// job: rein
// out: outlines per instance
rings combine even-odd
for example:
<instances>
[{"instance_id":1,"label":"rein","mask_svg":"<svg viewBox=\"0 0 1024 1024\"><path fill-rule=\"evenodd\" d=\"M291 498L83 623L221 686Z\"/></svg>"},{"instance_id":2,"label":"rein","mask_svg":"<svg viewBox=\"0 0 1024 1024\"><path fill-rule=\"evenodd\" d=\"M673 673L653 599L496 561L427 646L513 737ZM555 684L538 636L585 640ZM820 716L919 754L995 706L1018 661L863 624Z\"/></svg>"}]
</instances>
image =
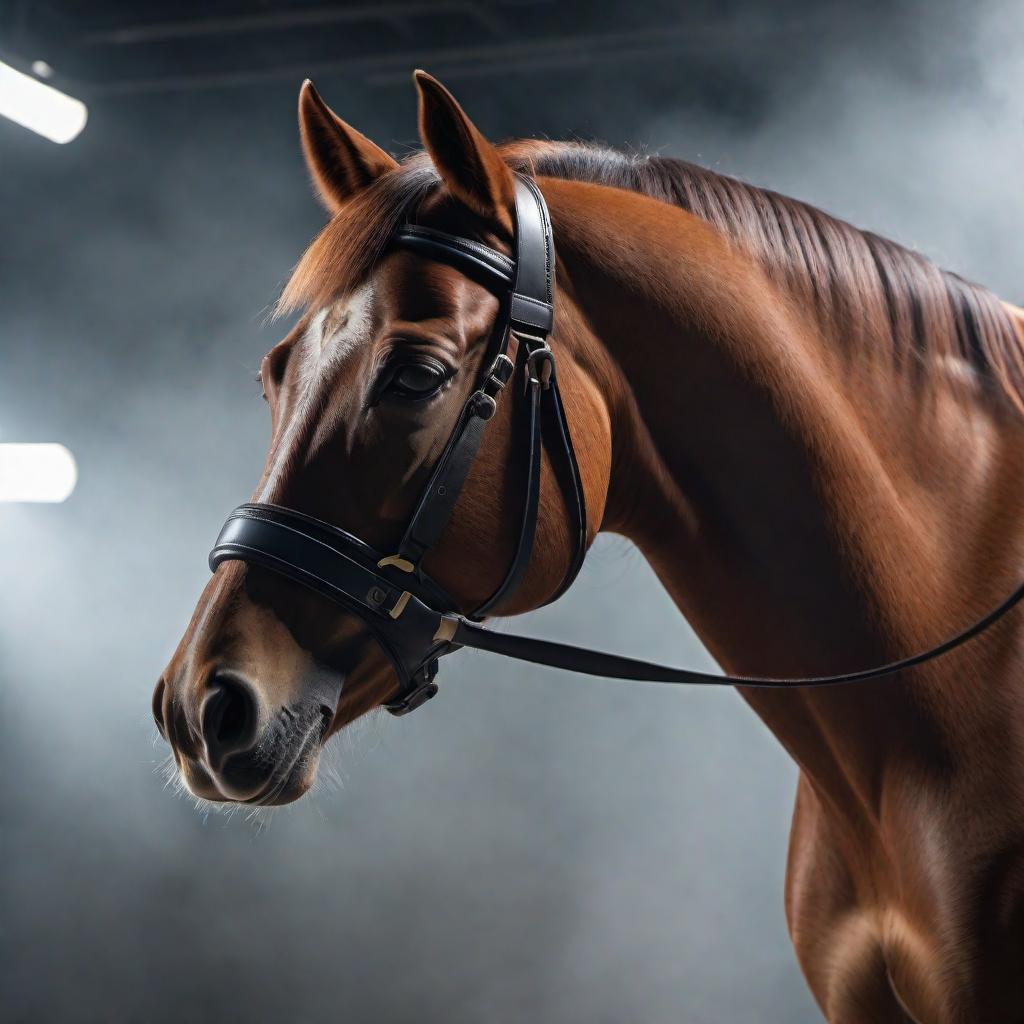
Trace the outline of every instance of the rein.
<instances>
[{"instance_id":1,"label":"rein","mask_svg":"<svg viewBox=\"0 0 1024 1024\"><path fill-rule=\"evenodd\" d=\"M478 623L518 587L529 565L537 525L542 452L553 458L571 521L575 549L562 580L547 604L561 596L578 576L586 550L586 511L582 482L558 386L554 353L547 341L553 326L554 246L546 203L532 178L515 175L515 260L476 241L410 223L397 232L392 244L450 265L487 287L501 300L482 373L418 502L396 552L386 556L349 532L291 509L264 503L243 504L231 512L208 558L211 572L225 561L238 560L266 567L332 600L362 619L388 656L399 679L399 693L384 705L393 715L407 714L437 694L438 659L465 646L527 662L596 676L652 682L772 688L825 686L873 680L936 659L986 631L1024 598L1024 584L970 627L925 651L874 668L832 675L795 678L737 677L671 667L566 644L494 632ZM450 519L488 424L506 385L518 373L525 377L528 415L527 480L514 556L499 587L469 617L458 614L456 602L422 570L422 560L437 542ZM514 357L508 355L512 338L517 342Z\"/></svg>"}]
</instances>

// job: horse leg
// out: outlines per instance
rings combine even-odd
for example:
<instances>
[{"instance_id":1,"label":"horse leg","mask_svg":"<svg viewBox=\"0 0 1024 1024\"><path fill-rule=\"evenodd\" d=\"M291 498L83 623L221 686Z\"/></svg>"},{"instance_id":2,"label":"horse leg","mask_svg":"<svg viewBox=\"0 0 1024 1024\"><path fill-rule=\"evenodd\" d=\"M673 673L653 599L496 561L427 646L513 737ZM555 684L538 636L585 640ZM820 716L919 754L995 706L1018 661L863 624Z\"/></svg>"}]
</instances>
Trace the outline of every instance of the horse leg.
<instances>
[{"instance_id":1,"label":"horse leg","mask_svg":"<svg viewBox=\"0 0 1024 1024\"><path fill-rule=\"evenodd\" d=\"M829 1024L917 1024L902 1006L893 989L875 922L859 905L850 871L821 811L816 796L803 775L798 785L790 842L785 891L785 903L788 926L800 966L816 1000Z\"/></svg>"}]
</instances>

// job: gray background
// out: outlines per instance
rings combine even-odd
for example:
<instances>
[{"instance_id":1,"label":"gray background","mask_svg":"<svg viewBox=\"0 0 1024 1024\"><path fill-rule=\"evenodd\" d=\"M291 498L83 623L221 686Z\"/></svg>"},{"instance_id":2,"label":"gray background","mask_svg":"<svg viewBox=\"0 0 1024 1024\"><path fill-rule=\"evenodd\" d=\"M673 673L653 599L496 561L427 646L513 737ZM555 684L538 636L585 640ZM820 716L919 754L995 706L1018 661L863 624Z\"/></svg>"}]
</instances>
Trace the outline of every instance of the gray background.
<instances>
[{"instance_id":1,"label":"gray background","mask_svg":"<svg viewBox=\"0 0 1024 1024\"><path fill-rule=\"evenodd\" d=\"M249 495L263 460L269 421L252 374L281 329L263 326L264 312L320 220L301 166L293 117L300 75L237 88L104 98L79 141L61 148L0 123L0 441L64 441L77 455L81 483L64 506L0 506L0 973L5 1021L310 1021L807 1022L819 1020L788 945L782 910L782 877L795 770L768 732L732 692L670 691L568 677L465 654L445 664L441 696L409 719L374 718L333 742L319 789L300 805L260 818L202 813L164 781L165 752L148 717L149 691L178 639L206 577L205 553L225 512ZM680 3L658 5L698 42L654 58L449 81L479 126L492 136L580 136L687 157L806 199L909 244L1019 301L1024 151L1024 18L1019 0L978 4L729 6L714 14ZM524 630L704 667L710 662L635 550L616 538L599 543L573 591L556 606L521 621ZM317 80L338 113L398 152L415 142L414 94L404 78L375 84L340 71ZM804 19L787 43L772 34L780 17Z\"/></svg>"}]
</instances>

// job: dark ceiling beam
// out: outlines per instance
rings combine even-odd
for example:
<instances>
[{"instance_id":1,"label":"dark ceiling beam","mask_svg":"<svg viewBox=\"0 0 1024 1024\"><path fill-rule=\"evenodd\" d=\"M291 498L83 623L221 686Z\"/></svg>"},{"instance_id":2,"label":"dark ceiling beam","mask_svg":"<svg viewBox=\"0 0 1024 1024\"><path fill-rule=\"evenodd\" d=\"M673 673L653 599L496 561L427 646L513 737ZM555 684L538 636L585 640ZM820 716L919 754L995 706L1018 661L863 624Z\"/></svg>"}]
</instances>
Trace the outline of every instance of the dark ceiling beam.
<instances>
[{"instance_id":1,"label":"dark ceiling beam","mask_svg":"<svg viewBox=\"0 0 1024 1024\"><path fill-rule=\"evenodd\" d=\"M533 67L581 66L603 62L682 53L702 53L710 46L730 47L736 38L730 26L682 26L528 39L505 43L409 49L385 54L373 54L266 67L131 79L89 85L90 95L130 95L238 87L271 80L337 74L382 84L407 78L412 67L424 66L452 76L477 77ZM764 33L776 43L801 31L800 26L777 26Z\"/></svg>"},{"instance_id":2,"label":"dark ceiling beam","mask_svg":"<svg viewBox=\"0 0 1024 1024\"><path fill-rule=\"evenodd\" d=\"M501 24L495 17L497 4L483 4L460 0L425 0L421 2L363 4L350 4L343 7L272 11L257 14L206 18L197 18L129 25L83 33L76 42L85 46L126 46L220 36L226 36L364 22L397 22L412 17L434 17L450 14L462 14L489 29ZM551 0L530 0L534 4L551 2Z\"/></svg>"}]
</instances>

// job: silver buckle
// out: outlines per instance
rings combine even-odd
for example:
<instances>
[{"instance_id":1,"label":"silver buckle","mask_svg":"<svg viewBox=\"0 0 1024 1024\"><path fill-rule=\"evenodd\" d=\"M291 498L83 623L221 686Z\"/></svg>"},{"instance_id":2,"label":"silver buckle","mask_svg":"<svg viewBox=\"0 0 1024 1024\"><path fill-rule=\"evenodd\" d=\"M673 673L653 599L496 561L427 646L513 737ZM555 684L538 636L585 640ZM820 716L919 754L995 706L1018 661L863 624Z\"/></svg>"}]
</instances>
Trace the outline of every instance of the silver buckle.
<instances>
[{"instance_id":1,"label":"silver buckle","mask_svg":"<svg viewBox=\"0 0 1024 1024\"><path fill-rule=\"evenodd\" d=\"M529 383L536 383L541 385L545 390L549 389L554 367L553 351L545 344L530 351L527 357L526 366Z\"/></svg>"},{"instance_id":2,"label":"silver buckle","mask_svg":"<svg viewBox=\"0 0 1024 1024\"><path fill-rule=\"evenodd\" d=\"M514 371L514 362L505 354L499 354L495 359L487 375L486 384L493 386L493 390L496 394L507 384Z\"/></svg>"}]
</instances>

